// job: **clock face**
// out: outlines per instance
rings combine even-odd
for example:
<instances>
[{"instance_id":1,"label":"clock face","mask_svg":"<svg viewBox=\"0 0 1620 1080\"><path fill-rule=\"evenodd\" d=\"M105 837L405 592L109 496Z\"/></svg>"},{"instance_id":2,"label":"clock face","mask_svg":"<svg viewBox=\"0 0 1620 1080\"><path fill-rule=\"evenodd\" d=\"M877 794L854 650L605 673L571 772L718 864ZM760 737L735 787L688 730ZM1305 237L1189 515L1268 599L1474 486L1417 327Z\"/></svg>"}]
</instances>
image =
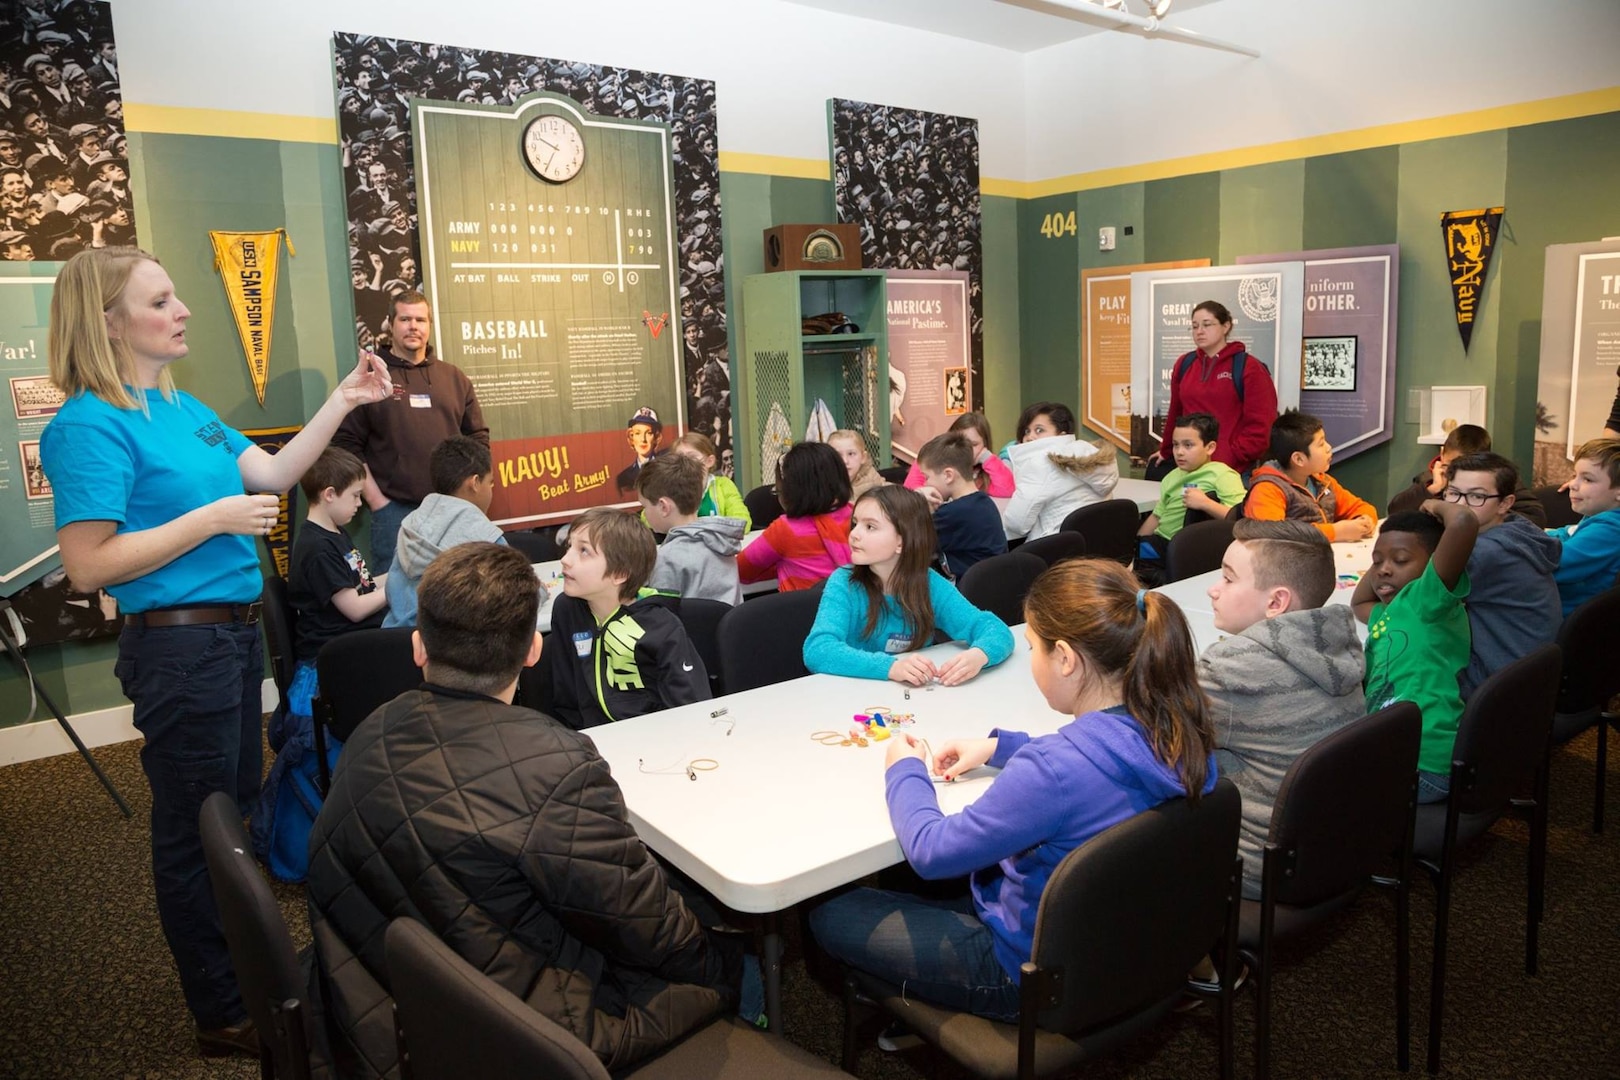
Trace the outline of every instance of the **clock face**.
<instances>
[{"instance_id":1,"label":"clock face","mask_svg":"<svg viewBox=\"0 0 1620 1080\"><path fill-rule=\"evenodd\" d=\"M524 130L523 149L525 160L536 175L542 179L554 183L563 183L578 175L584 164L585 148L582 136L577 126L565 117L557 115L544 115L531 122Z\"/></svg>"}]
</instances>

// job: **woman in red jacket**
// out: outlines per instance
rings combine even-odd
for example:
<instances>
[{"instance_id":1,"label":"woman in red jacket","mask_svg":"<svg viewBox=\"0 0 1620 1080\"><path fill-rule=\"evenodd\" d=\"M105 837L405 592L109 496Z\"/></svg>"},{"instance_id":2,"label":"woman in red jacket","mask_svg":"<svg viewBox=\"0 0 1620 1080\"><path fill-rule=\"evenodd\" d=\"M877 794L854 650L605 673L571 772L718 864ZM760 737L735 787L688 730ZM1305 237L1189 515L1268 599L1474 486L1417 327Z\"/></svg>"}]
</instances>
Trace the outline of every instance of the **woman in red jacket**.
<instances>
[{"instance_id":1,"label":"woman in red jacket","mask_svg":"<svg viewBox=\"0 0 1620 1080\"><path fill-rule=\"evenodd\" d=\"M1234 323L1226 306L1209 299L1193 309L1191 324L1195 350L1177 359L1172 371L1170 400L1160 449L1147 459L1150 467L1170 456L1170 440L1175 418L1200 411L1217 418L1222 436L1212 458L1246 475L1264 460L1269 444L1271 422L1277 417L1277 396L1271 374L1262 362L1248 356L1243 343L1227 340ZM1241 376L1236 373L1239 364L1243 365Z\"/></svg>"}]
</instances>

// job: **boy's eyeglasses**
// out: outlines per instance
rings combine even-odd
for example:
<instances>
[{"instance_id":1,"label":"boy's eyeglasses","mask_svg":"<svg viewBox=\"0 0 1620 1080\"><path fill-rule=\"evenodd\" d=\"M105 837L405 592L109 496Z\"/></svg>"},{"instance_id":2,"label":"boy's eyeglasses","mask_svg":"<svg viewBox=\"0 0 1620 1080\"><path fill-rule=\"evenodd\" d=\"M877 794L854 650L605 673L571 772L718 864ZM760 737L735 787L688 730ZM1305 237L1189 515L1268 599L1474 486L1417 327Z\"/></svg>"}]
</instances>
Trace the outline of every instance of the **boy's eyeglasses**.
<instances>
[{"instance_id":1,"label":"boy's eyeglasses","mask_svg":"<svg viewBox=\"0 0 1620 1080\"><path fill-rule=\"evenodd\" d=\"M1455 503L1461 502L1475 508L1482 507L1488 500L1504 498L1498 494L1488 494L1480 492L1464 492L1448 486L1441 494L1445 501Z\"/></svg>"}]
</instances>

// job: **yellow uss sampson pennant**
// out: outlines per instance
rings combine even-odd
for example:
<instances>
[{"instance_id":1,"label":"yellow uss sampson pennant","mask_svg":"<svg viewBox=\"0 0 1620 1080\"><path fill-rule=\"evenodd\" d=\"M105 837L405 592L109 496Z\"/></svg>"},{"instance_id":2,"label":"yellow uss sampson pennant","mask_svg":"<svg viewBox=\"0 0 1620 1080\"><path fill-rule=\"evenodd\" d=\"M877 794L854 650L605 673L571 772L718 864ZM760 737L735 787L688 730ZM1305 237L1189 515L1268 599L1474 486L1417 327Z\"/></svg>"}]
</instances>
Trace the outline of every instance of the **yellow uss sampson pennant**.
<instances>
[{"instance_id":1,"label":"yellow uss sampson pennant","mask_svg":"<svg viewBox=\"0 0 1620 1080\"><path fill-rule=\"evenodd\" d=\"M263 407L267 385L281 241L285 240L289 257L296 254L284 228L261 232L239 232L209 231L215 257L215 268L220 272L259 404Z\"/></svg>"}]
</instances>

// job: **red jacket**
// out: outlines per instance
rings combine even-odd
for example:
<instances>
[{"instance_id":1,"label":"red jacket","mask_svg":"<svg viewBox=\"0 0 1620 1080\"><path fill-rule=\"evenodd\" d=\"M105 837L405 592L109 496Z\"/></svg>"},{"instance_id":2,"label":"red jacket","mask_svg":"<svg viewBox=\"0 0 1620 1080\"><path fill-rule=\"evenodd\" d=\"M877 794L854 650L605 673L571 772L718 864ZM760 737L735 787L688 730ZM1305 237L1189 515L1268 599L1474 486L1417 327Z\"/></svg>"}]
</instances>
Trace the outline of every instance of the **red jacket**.
<instances>
[{"instance_id":1,"label":"red jacket","mask_svg":"<svg viewBox=\"0 0 1620 1080\"><path fill-rule=\"evenodd\" d=\"M1171 454L1171 438L1176 418L1200 411L1215 416L1220 426L1217 449L1212 458L1246 474L1268 457L1271 424L1277 415L1276 388L1266 367L1251 356L1244 371L1244 398L1240 400L1232 384L1232 361L1238 353L1246 351L1242 342L1229 342L1214 359L1198 354L1179 380L1173 377L1186 357L1178 358L1172 370L1171 396L1159 453L1168 458Z\"/></svg>"}]
</instances>

